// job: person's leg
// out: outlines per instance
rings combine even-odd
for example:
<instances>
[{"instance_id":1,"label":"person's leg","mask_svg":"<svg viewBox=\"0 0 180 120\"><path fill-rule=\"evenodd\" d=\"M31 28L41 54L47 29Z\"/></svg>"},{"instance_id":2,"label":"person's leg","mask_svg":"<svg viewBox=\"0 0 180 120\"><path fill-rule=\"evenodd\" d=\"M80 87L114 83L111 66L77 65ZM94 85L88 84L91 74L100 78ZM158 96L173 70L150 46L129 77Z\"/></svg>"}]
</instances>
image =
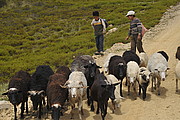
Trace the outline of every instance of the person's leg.
<instances>
[{"instance_id":1,"label":"person's leg","mask_svg":"<svg viewBox=\"0 0 180 120\"><path fill-rule=\"evenodd\" d=\"M100 35L99 38L99 51L102 52L105 50L103 48L104 44L103 46L104 40L104 35Z\"/></svg>"},{"instance_id":2,"label":"person's leg","mask_svg":"<svg viewBox=\"0 0 180 120\"><path fill-rule=\"evenodd\" d=\"M144 52L142 45L142 38L141 40L137 40L137 48L139 52L139 53Z\"/></svg>"},{"instance_id":3,"label":"person's leg","mask_svg":"<svg viewBox=\"0 0 180 120\"><path fill-rule=\"evenodd\" d=\"M135 52L136 54L136 36L133 35L131 38L130 43L131 41L131 51Z\"/></svg>"},{"instance_id":4,"label":"person's leg","mask_svg":"<svg viewBox=\"0 0 180 120\"><path fill-rule=\"evenodd\" d=\"M99 38L101 37L97 36L95 37L96 41L96 47L98 52L100 52L100 50L99 45L100 44L99 40L100 42Z\"/></svg>"}]
</instances>

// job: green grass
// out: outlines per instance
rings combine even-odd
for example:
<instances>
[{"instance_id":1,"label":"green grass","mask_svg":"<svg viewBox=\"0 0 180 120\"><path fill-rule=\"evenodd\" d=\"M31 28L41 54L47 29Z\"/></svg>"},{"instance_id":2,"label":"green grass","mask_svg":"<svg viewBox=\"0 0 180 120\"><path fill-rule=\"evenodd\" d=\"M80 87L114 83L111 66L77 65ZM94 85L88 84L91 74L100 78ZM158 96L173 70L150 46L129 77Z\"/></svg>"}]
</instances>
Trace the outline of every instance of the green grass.
<instances>
[{"instance_id":1,"label":"green grass","mask_svg":"<svg viewBox=\"0 0 180 120\"><path fill-rule=\"evenodd\" d=\"M165 11L172 5L176 5L180 0L110 0L63 0L31 0L31 2L28 0L16 0L10 1L0 0L0 45L0 83L8 82L10 77L12 77L17 71L21 70L25 70L32 74L35 70L38 65L46 64L51 66L55 70L57 66L61 65L65 65L69 66L75 56L85 54L92 55L96 51L93 30L90 24L93 18L91 13L97 9L100 13L100 17L107 19L108 23L115 25L112 27L117 27L118 31L106 36L105 41L105 49L109 48L115 43L119 42L128 43L123 39L126 37L129 25L128 26L129 20L125 16L129 10L133 10L137 12L137 17L140 18L144 25L148 28L155 26L159 21Z\"/></svg>"}]
</instances>

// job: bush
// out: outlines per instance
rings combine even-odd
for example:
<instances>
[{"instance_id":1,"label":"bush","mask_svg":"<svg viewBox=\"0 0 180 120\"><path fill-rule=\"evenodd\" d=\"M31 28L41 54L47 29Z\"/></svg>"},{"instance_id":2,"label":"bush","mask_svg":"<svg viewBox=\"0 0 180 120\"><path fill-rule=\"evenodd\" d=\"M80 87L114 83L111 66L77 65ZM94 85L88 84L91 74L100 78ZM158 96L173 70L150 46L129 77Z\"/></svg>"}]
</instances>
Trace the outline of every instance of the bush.
<instances>
[{"instance_id":1,"label":"bush","mask_svg":"<svg viewBox=\"0 0 180 120\"><path fill-rule=\"evenodd\" d=\"M5 1L1 0L0 3L0 28L1 26L0 35L0 65L1 63L0 72L0 82L8 81L11 76L18 70L25 70L33 73L38 65L47 64L51 66L54 69L60 65L65 65L69 66L75 56L80 55L87 54L92 55L96 51L94 35L93 30L90 24L93 18L92 13L93 11L98 10L100 13L100 17L105 18L108 22L108 23L113 25L113 27L108 27L107 30L115 27L119 29L117 31L105 37L105 49L111 47L114 43L121 42L125 43L130 42L123 39L127 36L130 21L125 17L126 13L130 10L134 10L138 14L136 14L147 28L155 26L159 21L164 12L169 8L169 6L177 4L180 0L155 0L154 2L151 0L134 0L136 1L128 0L96 0L96 2L93 0L84 1L80 0L79 1L69 0L53 0L31 0L31 3L27 0L22 1L16 0L14 1L10 0L6 1L8 5L4 7Z\"/></svg>"}]
</instances>

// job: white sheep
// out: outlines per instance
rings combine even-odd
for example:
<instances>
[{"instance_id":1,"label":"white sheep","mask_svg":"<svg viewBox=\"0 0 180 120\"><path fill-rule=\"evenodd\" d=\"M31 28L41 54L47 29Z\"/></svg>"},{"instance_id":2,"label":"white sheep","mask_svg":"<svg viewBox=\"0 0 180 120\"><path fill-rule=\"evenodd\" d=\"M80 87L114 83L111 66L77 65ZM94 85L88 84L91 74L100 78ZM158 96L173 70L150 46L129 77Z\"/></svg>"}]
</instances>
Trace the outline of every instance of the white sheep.
<instances>
[{"instance_id":1,"label":"white sheep","mask_svg":"<svg viewBox=\"0 0 180 120\"><path fill-rule=\"evenodd\" d=\"M137 63L133 61L131 61L127 63L127 71L126 75L128 88L128 96L130 93L130 87L131 85L134 92L134 99L137 99L137 97L136 84L139 73L139 67Z\"/></svg>"},{"instance_id":2,"label":"white sheep","mask_svg":"<svg viewBox=\"0 0 180 120\"><path fill-rule=\"evenodd\" d=\"M142 67L147 67L148 61L148 57L146 53L145 52L141 52L140 54L139 52L140 64L139 66Z\"/></svg>"},{"instance_id":3,"label":"white sheep","mask_svg":"<svg viewBox=\"0 0 180 120\"><path fill-rule=\"evenodd\" d=\"M166 77L166 73L169 68L168 67L168 62L166 58L160 53L155 53L149 58L148 63L148 65L147 66L149 70L152 74L152 85L151 90L153 93L153 83L154 81L155 89L157 89L158 95L160 95L160 90L159 90L161 82L162 79L164 81ZM157 82L156 80L157 78Z\"/></svg>"},{"instance_id":4,"label":"white sheep","mask_svg":"<svg viewBox=\"0 0 180 120\"><path fill-rule=\"evenodd\" d=\"M113 113L115 109L120 107L120 102L123 98L124 99L121 95L120 97L120 85L116 85L115 87L114 96L115 94L115 99L113 105L114 103L114 108ZM114 75L110 74L108 74L107 76L106 74L107 81L112 84L118 83L119 81Z\"/></svg>"},{"instance_id":5,"label":"white sheep","mask_svg":"<svg viewBox=\"0 0 180 120\"><path fill-rule=\"evenodd\" d=\"M66 88L68 88L69 94L69 101L71 105L72 108L71 113L71 118L73 118L74 114L73 115L73 111L75 107L75 103L78 103L79 117L82 120L82 116L80 115L83 115L83 105L82 100L86 99L86 95L87 83L85 76L82 72L76 71L75 71L71 73L68 80L63 87Z\"/></svg>"},{"instance_id":6,"label":"white sheep","mask_svg":"<svg viewBox=\"0 0 180 120\"><path fill-rule=\"evenodd\" d=\"M175 68L176 83L176 92L178 92L178 80L180 80L180 62L179 60Z\"/></svg>"}]
</instances>

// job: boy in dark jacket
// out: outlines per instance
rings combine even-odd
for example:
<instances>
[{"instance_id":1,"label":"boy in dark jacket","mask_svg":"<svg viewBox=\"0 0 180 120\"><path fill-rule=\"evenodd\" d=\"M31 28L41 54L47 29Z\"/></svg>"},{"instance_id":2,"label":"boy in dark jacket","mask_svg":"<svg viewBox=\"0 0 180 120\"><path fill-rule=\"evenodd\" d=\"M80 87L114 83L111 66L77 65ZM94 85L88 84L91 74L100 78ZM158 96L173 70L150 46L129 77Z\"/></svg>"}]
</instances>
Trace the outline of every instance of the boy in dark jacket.
<instances>
[{"instance_id":1,"label":"boy in dark jacket","mask_svg":"<svg viewBox=\"0 0 180 120\"><path fill-rule=\"evenodd\" d=\"M106 26L104 20L99 17L99 12L98 11L94 11L93 14L94 19L92 20L91 25L93 26L94 30L95 38L96 42L97 52L94 53L98 55L100 54L103 54L104 49L103 51L104 34L106 33Z\"/></svg>"}]
</instances>

